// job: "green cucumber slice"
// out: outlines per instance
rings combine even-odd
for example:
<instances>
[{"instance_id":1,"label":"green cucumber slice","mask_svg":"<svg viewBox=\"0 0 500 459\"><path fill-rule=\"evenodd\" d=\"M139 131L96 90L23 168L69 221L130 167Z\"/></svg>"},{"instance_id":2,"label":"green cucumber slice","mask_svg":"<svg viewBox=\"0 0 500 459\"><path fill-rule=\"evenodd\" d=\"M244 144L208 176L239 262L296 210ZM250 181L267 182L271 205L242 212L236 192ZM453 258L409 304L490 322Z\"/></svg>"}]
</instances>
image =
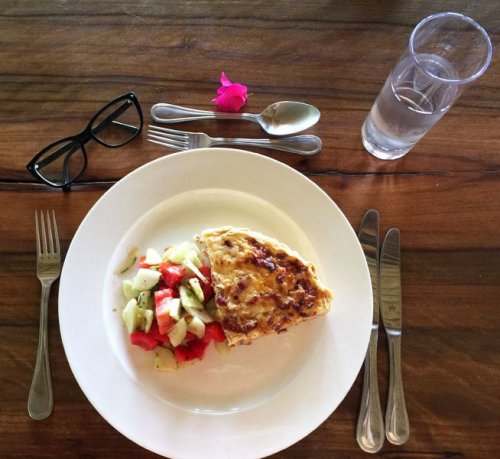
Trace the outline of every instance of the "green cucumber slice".
<instances>
[{"instance_id":1,"label":"green cucumber slice","mask_svg":"<svg viewBox=\"0 0 500 459\"><path fill-rule=\"evenodd\" d=\"M140 319L140 309L135 298L133 298L128 301L122 313L122 319L124 322L126 327L129 334L134 332L138 326Z\"/></svg>"},{"instance_id":2,"label":"green cucumber slice","mask_svg":"<svg viewBox=\"0 0 500 459\"><path fill-rule=\"evenodd\" d=\"M192 278L188 281L194 294L195 294L198 300L202 303L205 301L203 290L202 290L200 282L198 278Z\"/></svg>"},{"instance_id":3,"label":"green cucumber slice","mask_svg":"<svg viewBox=\"0 0 500 459\"><path fill-rule=\"evenodd\" d=\"M155 270L140 268L137 274L132 281L132 288L138 290L142 291L144 290L148 290L154 287L158 282L161 276L160 272Z\"/></svg>"},{"instance_id":4,"label":"green cucumber slice","mask_svg":"<svg viewBox=\"0 0 500 459\"><path fill-rule=\"evenodd\" d=\"M161 263L162 262L162 258L157 251L151 248L148 248L146 252L146 257L145 255L144 263L148 264L149 265L157 265Z\"/></svg>"},{"instance_id":5,"label":"green cucumber slice","mask_svg":"<svg viewBox=\"0 0 500 459\"><path fill-rule=\"evenodd\" d=\"M133 284L131 280L123 280L122 283L122 290L125 297L127 301L133 298L135 298L139 295L140 291L133 288Z\"/></svg>"},{"instance_id":6,"label":"green cucumber slice","mask_svg":"<svg viewBox=\"0 0 500 459\"><path fill-rule=\"evenodd\" d=\"M187 325L187 330L195 335L199 338L202 338L205 334L205 328L206 330L205 324L202 320L197 317L193 317L193 318Z\"/></svg>"},{"instance_id":7,"label":"green cucumber slice","mask_svg":"<svg viewBox=\"0 0 500 459\"><path fill-rule=\"evenodd\" d=\"M181 285L179 288L180 299L181 305L185 308L203 309L203 305L201 303L192 291L185 286Z\"/></svg>"},{"instance_id":8,"label":"green cucumber slice","mask_svg":"<svg viewBox=\"0 0 500 459\"><path fill-rule=\"evenodd\" d=\"M184 318L182 318L175 324L173 328L169 331L168 336L173 347L175 347L181 344L185 337L187 332L187 326L186 322Z\"/></svg>"}]
</instances>

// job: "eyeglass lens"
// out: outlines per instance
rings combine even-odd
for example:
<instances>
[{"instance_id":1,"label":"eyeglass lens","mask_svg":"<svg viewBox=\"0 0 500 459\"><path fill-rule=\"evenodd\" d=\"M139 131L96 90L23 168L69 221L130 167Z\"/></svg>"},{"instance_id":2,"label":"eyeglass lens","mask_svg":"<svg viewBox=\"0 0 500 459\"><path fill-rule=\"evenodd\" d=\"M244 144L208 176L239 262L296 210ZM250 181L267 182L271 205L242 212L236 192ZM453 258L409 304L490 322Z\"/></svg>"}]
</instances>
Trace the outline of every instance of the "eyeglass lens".
<instances>
[{"instance_id":1,"label":"eyeglass lens","mask_svg":"<svg viewBox=\"0 0 500 459\"><path fill-rule=\"evenodd\" d=\"M46 180L57 186L61 186L76 179L83 171L85 167L85 157L80 144L74 140L62 140L46 149L36 163L35 168L38 174Z\"/></svg>"},{"instance_id":2,"label":"eyeglass lens","mask_svg":"<svg viewBox=\"0 0 500 459\"><path fill-rule=\"evenodd\" d=\"M106 145L111 146L119 146L125 144L135 136L141 127L141 119L137 108L131 100L126 99L118 101L101 111L92 124L91 129L93 135Z\"/></svg>"}]
</instances>

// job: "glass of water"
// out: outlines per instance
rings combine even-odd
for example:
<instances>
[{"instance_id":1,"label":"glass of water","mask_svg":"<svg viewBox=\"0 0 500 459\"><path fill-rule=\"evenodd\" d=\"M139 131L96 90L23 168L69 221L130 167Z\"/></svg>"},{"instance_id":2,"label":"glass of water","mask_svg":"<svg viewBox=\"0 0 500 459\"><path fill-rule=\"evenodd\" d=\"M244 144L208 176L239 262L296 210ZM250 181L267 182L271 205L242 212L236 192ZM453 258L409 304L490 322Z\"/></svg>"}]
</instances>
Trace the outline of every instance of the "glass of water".
<instances>
[{"instance_id":1,"label":"glass of water","mask_svg":"<svg viewBox=\"0 0 500 459\"><path fill-rule=\"evenodd\" d=\"M407 49L389 76L362 127L362 139L364 147L373 155L380 159L391 160L404 156L432 127L450 108L460 95L465 86L475 80L483 74L489 65L492 57L492 45L490 39L484 29L472 19L461 14L446 12L430 16L421 21L412 32Z\"/></svg>"}]
</instances>

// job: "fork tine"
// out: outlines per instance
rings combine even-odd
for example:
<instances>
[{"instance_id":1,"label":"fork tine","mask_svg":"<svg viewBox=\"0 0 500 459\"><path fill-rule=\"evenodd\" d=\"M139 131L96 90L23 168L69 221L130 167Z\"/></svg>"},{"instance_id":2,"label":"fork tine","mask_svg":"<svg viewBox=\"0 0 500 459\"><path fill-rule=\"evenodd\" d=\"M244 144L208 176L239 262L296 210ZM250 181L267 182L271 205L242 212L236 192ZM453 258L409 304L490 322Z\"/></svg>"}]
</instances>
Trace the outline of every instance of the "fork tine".
<instances>
[{"instance_id":1,"label":"fork tine","mask_svg":"<svg viewBox=\"0 0 500 459\"><path fill-rule=\"evenodd\" d=\"M148 138L148 141L153 143L168 147L170 148L178 151L187 149L187 147L179 147L181 146L172 145L166 142L163 142L151 139L152 138Z\"/></svg>"},{"instance_id":2,"label":"fork tine","mask_svg":"<svg viewBox=\"0 0 500 459\"><path fill-rule=\"evenodd\" d=\"M41 220L41 227L42 245L42 249L43 249L42 253L46 255L48 250L47 245L47 237L43 212L40 212Z\"/></svg>"},{"instance_id":3,"label":"fork tine","mask_svg":"<svg viewBox=\"0 0 500 459\"><path fill-rule=\"evenodd\" d=\"M56 211L52 210L52 216L54 232L55 248L55 254L60 254L60 245L58 231L57 225L55 217L55 212Z\"/></svg>"},{"instance_id":4,"label":"fork tine","mask_svg":"<svg viewBox=\"0 0 500 459\"><path fill-rule=\"evenodd\" d=\"M40 235L39 224L38 213L39 212L35 211L35 217L36 235L37 253L38 257L41 253L41 246Z\"/></svg>"},{"instance_id":5,"label":"fork tine","mask_svg":"<svg viewBox=\"0 0 500 459\"><path fill-rule=\"evenodd\" d=\"M171 139L182 140L180 141L185 141L187 142L189 138L187 134L183 134L182 132L181 134L174 132L166 131L154 128L149 128L148 131L150 134L154 134Z\"/></svg>"},{"instance_id":6,"label":"fork tine","mask_svg":"<svg viewBox=\"0 0 500 459\"><path fill-rule=\"evenodd\" d=\"M152 125L148 125L148 129L154 129L165 132L178 135L184 135L184 137L186 137L190 134L192 134L193 133L189 131L175 130L170 128L166 128L161 126Z\"/></svg>"},{"instance_id":7,"label":"fork tine","mask_svg":"<svg viewBox=\"0 0 500 459\"><path fill-rule=\"evenodd\" d=\"M54 250L54 245L52 231L50 218L49 211L46 212L47 225L48 239L49 254L53 256Z\"/></svg>"},{"instance_id":8,"label":"fork tine","mask_svg":"<svg viewBox=\"0 0 500 459\"><path fill-rule=\"evenodd\" d=\"M149 133L148 132L148 137L151 138L163 141L167 141L172 144L181 147L187 146L188 145L187 141L182 140L178 140L167 135L157 135Z\"/></svg>"}]
</instances>

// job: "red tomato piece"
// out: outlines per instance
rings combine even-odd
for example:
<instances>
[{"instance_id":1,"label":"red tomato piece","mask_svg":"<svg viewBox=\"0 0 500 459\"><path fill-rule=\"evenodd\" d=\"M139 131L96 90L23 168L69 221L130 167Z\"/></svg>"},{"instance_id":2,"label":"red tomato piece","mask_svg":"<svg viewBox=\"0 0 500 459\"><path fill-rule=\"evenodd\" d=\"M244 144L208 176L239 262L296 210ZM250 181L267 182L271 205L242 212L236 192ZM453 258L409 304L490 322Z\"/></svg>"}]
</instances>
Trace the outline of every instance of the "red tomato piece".
<instances>
[{"instance_id":1,"label":"red tomato piece","mask_svg":"<svg viewBox=\"0 0 500 459\"><path fill-rule=\"evenodd\" d=\"M189 347L185 345L180 345L178 346L173 348L174 355L178 363L179 362L183 362L195 359L196 355L193 350Z\"/></svg>"},{"instance_id":2,"label":"red tomato piece","mask_svg":"<svg viewBox=\"0 0 500 459\"><path fill-rule=\"evenodd\" d=\"M129 337L131 344L136 345L141 347L147 351L151 350L157 347L158 343L156 339L147 333L143 332L132 332Z\"/></svg>"},{"instance_id":3,"label":"red tomato piece","mask_svg":"<svg viewBox=\"0 0 500 459\"><path fill-rule=\"evenodd\" d=\"M177 289L181 283L182 279L186 274L186 269L182 265L178 265L166 262L167 263L160 263L159 268L162 275L162 280L168 288Z\"/></svg>"},{"instance_id":4,"label":"red tomato piece","mask_svg":"<svg viewBox=\"0 0 500 459\"><path fill-rule=\"evenodd\" d=\"M204 296L204 303L207 303L214 295L214 291L212 285L212 280L211 271L210 267L206 265L202 265L199 269L203 276L207 279L208 283L204 283L201 279L200 283ZM198 277L193 274L189 277Z\"/></svg>"},{"instance_id":5,"label":"red tomato piece","mask_svg":"<svg viewBox=\"0 0 500 459\"><path fill-rule=\"evenodd\" d=\"M208 343L212 340L216 342L221 342L225 340L225 335L223 330L220 324L216 322L212 322L205 325L205 334L203 340Z\"/></svg>"},{"instance_id":6,"label":"red tomato piece","mask_svg":"<svg viewBox=\"0 0 500 459\"><path fill-rule=\"evenodd\" d=\"M156 317L158 324L159 330L162 335L166 334L174 325L175 321L170 315L170 303L173 298L173 293L174 293L172 289L164 289L162 290L157 290L155 293L155 307Z\"/></svg>"},{"instance_id":7,"label":"red tomato piece","mask_svg":"<svg viewBox=\"0 0 500 459\"><path fill-rule=\"evenodd\" d=\"M193 341L189 342L188 346L192 351L195 354L196 358L203 359L205 352L206 349L209 343L199 339Z\"/></svg>"},{"instance_id":8,"label":"red tomato piece","mask_svg":"<svg viewBox=\"0 0 500 459\"><path fill-rule=\"evenodd\" d=\"M191 341L197 339L197 336L191 332L188 331L186 334L185 339L185 341Z\"/></svg>"},{"instance_id":9,"label":"red tomato piece","mask_svg":"<svg viewBox=\"0 0 500 459\"><path fill-rule=\"evenodd\" d=\"M148 333L148 334L159 342L159 343L170 344L170 340L167 334L161 334L159 328L158 324L156 320L154 320Z\"/></svg>"},{"instance_id":10,"label":"red tomato piece","mask_svg":"<svg viewBox=\"0 0 500 459\"><path fill-rule=\"evenodd\" d=\"M159 289L154 292L155 301L155 305L157 306L166 298L173 298L174 296L174 290L170 288L162 288L164 289Z\"/></svg>"}]
</instances>

